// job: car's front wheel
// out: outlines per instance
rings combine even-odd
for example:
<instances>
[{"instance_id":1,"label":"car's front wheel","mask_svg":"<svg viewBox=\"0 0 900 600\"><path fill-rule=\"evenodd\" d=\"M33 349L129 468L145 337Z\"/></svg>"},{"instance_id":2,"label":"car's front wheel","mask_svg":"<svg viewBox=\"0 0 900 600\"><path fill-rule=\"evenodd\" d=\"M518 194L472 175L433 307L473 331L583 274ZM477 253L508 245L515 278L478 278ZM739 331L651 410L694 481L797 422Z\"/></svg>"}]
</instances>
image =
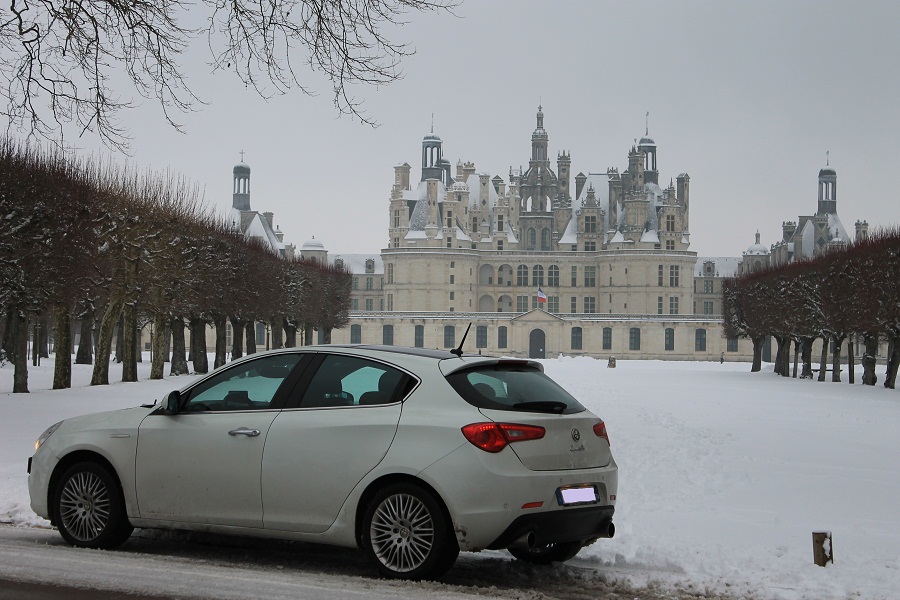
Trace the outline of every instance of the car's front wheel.
<instances>
[{"instance_id":1,"label":"car's front wheel","mask_svg":"<svg viewBox=\"0 0 900 600\"><path fill-rule=\"evenodd\" d=\"M578 541L574 542L554 543L549 544L539 545L532 548L508 548L509 552L517 559L534 564L541 564L545 565L554 562L564 562L576 556L583 546L583 542Z\"/></svg>"},{"instance_id":2,"label":"car's front wheel","mask_svg":"<svg viewBox=\"0 0 900 600\"><path fill-rule=\"evenodd\" d=\"M432 579L442 576L453 564L460 551L448 519L433 495L421 487L406 482L388 486L379 491L368 505L364 516L361 539L363 550L382 576L411 580Z\"/></svg>"},{"instance_id":3,"label":"car's front wheel","mask_svg":"<svg viewBox=\"0 0 900 600\"><path fill-rule=\"evenodd\" d=\"M110 472L101 465L91 462L83 462L72 465L64 472L54 491L53 506L59 531L64 540L71 545L84 547L109 549L121 545L132 533L133 527L128 520L121 492L117 482Z\"/></svg>"}]
</instances>

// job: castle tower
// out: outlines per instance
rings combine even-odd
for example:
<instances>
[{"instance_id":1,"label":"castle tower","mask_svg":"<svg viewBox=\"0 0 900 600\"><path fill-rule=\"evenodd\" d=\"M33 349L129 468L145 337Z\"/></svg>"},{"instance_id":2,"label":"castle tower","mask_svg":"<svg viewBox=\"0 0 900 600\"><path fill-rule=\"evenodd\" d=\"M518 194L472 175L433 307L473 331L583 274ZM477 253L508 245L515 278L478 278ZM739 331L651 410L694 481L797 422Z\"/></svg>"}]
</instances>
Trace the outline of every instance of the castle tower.
<instances>
[{"instance_id":1,"label":"castle tower","mask_svg":"<svg viewBox=\"0 0 900 600\"><path fill-rule=\"evenodd\" d=\"M544 115L542 111L542 107L539 105L537 116L537 125L535 130L532 135L532 148L531 167L549 162L547 153L548 143L548 135L543 124Z\"/></svg>"},{"instance_id":2,"label":"castle tower","mask_svg":"<svg viewBox=\"0 0 900 600\"><path fill-rule=\"evenodd\" d=\"M557 171L559 183L558 198L557 205L563 208L567 208L571 206L571 196L569 191L571 160L570 155L564 151L558 155L557 164Z\"/></svg>"},{"instance_id":3,"label":"castle tower","mask_svg":"<svg viewBox=\"0 0 900 600\"><path fill-rule=\"evenodd\" d=\"M818 202L817 215L832 214L836 214L836 173L834 169L826 165L826 167L820 170L818 177Z\"/></svg>"},{"instance_id":4,"label":"castle tower","mask_svg":"<svg viewBox=\"0 0 900 600\"><path fill-rule=\"evenodd\" d=\"M242 211L250 211L250 167L246 164L242 162L233 167L233 208ZM243 152L241 152L242 156L243 159Z\"/></svg>"},{"instance_id":5,"label":"castle tower","mask_svg":"<svg viewBox=\"0 0 900 600\"><path fill-rule=\"evenodd\" d=\"M643 158L644 182L658 184L657 155L657 147L653 139L646 135L639 140L638 149Z\"/></svg>"},{"instance_id":6,"label":"castle tower","mask_svg":"<svg viewBox=\"0 0 900 600\"><path fill-rule=\"evenodd\" d=\"M430 179L442 180L445 166L442 160L442 142L441 138L432 132L423 139L422 146L422 171L421 180L424 181Z\"/></svg>"}]
</instances>

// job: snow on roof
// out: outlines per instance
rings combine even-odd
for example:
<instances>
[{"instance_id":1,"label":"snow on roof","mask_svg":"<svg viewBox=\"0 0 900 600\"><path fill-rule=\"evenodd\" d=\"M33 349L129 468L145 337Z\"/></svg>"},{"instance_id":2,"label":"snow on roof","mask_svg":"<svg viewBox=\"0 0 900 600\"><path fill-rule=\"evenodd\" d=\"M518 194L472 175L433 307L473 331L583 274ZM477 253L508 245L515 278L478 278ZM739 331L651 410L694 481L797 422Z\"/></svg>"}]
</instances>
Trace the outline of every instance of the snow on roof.
<instances>
[{"instance_id":1,"label":"snow on roof","mask_svg":"<svg viewBox=\"0 0 900 600\"><path fill-rule=\"evenodd\" d=\"M324 244L313 236L313 238L305 242L301 247L301 251L320 251L325 250Z\"/></svg>"},{"instance_id":2,"label":"snow on roof","mask_svg":"<svg viewBox=\"0 0 900 600\"><path fill-rule=\"evenodd\" d=\"M366 274L366 263L369 259L374 261L374 270L372 274L384 274L384 265L380 254L341 254L331 257L332 264L339 260L343 261L344 267L354 274Z\"/></svg>"},{"instance_id":3,"label":"snow on roof","mask_svg":"<svg viewBox=\"0 0 900 600\"><path fill-rule=\"evenodd\" d=\"M829 231L832 236L832 239L839 239L847 243L850 243L850 238L840 219L836 213L828 213L828 227Z\"/></svg>"},{"instance_id":4,"label":"snow on roof","mask_svg":"<svg viewBox=\"0 0 900 600\"><path fill-rule=\"evenodd\" d=\"M577 217L572 216L565 227L563 235L559 238L559 244L577 244Z\"/></svg>"},{"instance_id":5,"label":"snow on roof","mask_svg":"<svg viewBox=\"0 0 900 600\"><path fill-rule=\"evenodd\" d=\"M700 277L704 276L703 269L704 264L712 261L715 265L715 275L719 277L733 277L737 272L738 266L742 260L740 257L698 257L695 264L694 277Z\"/></svg>"},{"instance_id":6,"label":"snow on roof","mask_svg":"<svg viewBox=\"0 0 900 600\"><path fill-rule=\"evenodd\" d=\"M658 233L655 227L643 231L640 241L650 243L660 243Z\"/></svg>"},{"instance_id":7,"label":"snow on roof","mask_svg":"<svg viewBox=\"0 0 900 600\"><path fill-rule=\"evenodd\" d=\"M480 208L482 199L486 200L486 206L490 209L497 205L499 197L489 177L485 181L485 185L481 186L481 176L484 174L474 173L469 175L465 183L470 191L469 202L470 208Z\"/></svg>"}]
</instances>

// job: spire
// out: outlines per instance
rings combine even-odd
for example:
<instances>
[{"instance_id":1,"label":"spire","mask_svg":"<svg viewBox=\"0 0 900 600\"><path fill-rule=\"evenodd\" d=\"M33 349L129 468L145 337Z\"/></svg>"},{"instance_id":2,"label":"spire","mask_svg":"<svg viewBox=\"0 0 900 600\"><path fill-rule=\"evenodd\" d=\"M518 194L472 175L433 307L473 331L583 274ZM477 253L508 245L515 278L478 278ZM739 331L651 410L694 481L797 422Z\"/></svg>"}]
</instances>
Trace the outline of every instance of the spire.
<instances>
[{"instance_id":1,"label":"spire","mask_svg":"<svg viewBox=\"0 0 900 600\"><path fill-rule=\"evenodd\" d=\"M649 136L649 111L646 112L645 123L645 136Z\"/></svg>"}]
</instances>

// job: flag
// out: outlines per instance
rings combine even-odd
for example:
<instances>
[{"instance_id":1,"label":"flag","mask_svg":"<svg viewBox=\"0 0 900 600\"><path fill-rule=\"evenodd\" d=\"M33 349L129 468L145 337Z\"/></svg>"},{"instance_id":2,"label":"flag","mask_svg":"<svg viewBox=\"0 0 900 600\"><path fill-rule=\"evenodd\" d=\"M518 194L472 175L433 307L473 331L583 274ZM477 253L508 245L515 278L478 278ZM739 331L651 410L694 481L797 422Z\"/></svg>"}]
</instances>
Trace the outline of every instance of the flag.
<instances>
[{"instance_id":1,"label":"flag","mask_svg":"<svg viewBox=\"0 0 900 600\"><path fill-rule=\"evenodd\" d=\"M539 303L546 303L547 301L547 297L540 287L539 286L537 298Z\"/></svg>"}]
</instances>

